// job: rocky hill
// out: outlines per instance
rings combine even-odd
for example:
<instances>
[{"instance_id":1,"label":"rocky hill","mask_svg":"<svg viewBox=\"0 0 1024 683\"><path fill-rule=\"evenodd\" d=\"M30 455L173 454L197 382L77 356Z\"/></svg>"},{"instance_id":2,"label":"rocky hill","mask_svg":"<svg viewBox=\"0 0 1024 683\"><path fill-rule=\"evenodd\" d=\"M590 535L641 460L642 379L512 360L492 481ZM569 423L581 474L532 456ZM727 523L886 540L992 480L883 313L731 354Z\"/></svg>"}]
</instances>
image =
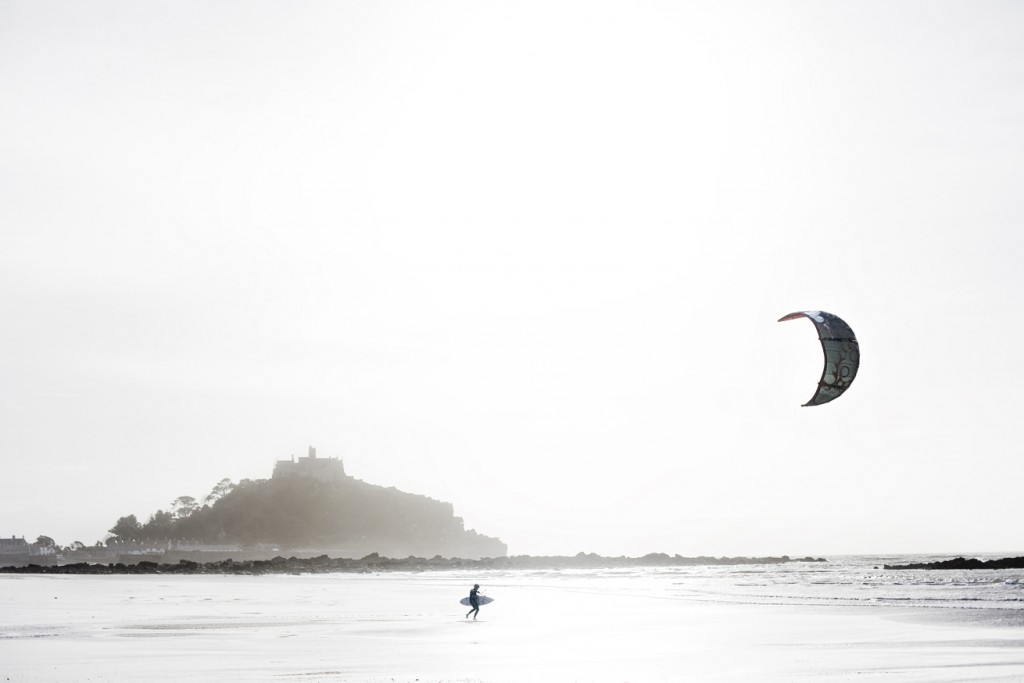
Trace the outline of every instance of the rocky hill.
<instances>
[{"instance_id":1,"label":"rocky hill","mask_svg":"<svg viewBox=\"0 0 1024 683\"><path fill-rule=\"evenodd\" d=\"M326 553L332 556L358 558L374 552L393 557L438 555L463 558L504 557L508 547L501 541L464 528L463 520L455 516L452 504L372 484L345 475L339 460L316 458L312 449L310 458L279 462L273 478L266 480L244 480L236 486L220 484L222 494L209 505L185 504L175 512L158 511L144 524L139 524L134 516L122 517L111 530L115 537L107 544L167 543L174 548L187 543L196 550L234 545L244 548L264 548L269 552L283 551L304 555Z\"/></svg>"}]
</instances>

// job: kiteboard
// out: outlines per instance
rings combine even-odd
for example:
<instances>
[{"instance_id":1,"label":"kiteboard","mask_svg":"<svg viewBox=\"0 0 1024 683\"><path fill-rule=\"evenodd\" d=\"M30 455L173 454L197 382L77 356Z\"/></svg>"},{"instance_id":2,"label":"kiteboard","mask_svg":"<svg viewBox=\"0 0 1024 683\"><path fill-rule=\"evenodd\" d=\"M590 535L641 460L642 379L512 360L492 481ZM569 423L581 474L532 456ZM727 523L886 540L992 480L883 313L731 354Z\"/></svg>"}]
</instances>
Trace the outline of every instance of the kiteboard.
<instances>
[{"instance_id":1,"label":"kiteboard","mask_svg":"<svg viewBox=\"0 0 1024 683\"><path fill-rule=\"evenodd\" d=\"M478 595L477 598L478 605L485 605L491 602L493 602L493 598L488 597L483 595ZM466 606L470 606L470 599L467 597L460 600L460 604Z\"/></svg>"}]
</instances>

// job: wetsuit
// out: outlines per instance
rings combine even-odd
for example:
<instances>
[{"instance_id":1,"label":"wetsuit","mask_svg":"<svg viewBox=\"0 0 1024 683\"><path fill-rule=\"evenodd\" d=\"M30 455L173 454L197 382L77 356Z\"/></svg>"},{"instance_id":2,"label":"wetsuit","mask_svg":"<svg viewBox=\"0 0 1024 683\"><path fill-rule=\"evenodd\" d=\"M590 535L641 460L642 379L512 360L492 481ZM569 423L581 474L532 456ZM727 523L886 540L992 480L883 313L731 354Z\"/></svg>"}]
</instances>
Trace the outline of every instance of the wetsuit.
<instances>
[{"instance_id":1,"label":"wetsuit","mask_svg":"<svg viewBox=\"0 0 1024 683\"><path fill-rule=\"evenodd\" d=\"M469 597L470 605L472 609L466 614L467 619L471 613L475 621L476 615L479 611L479 607L477 593L478 593L477 588L474 587L470 592Z\"/></svg>"}]
</instances>

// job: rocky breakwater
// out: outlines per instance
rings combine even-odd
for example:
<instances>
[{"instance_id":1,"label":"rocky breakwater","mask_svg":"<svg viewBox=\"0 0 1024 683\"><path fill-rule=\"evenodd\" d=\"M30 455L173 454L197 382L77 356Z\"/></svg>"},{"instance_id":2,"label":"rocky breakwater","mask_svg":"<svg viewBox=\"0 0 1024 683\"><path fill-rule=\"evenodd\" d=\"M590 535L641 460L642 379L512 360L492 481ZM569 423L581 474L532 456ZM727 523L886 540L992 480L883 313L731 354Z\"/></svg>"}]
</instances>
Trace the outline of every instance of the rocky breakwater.
<instances>
[{"instance_id":1,"label":"rocky breakwater","mask_svg":"<svg viewBox=\"0 0 1024 683\"><path fill-rule=\"evenodd\" d=\"M948 560L922 563L915 563L900 565L884 565L885 570L913 570L917 569L938 570L963 570L986 569L1013 569L1024 568L1024 557L1003 558L983 561L975 558L968 559L963 556Z\"/></svg>"},{"instance_id":2,"label":"rocky breakwater","mask_svg":"<svg viewBox=\"0 0 1024 683\"><path fill-rule=\"evenodd\" d=\"M0 573L37 574L226 574L289 574L355 572L519 569L557 570L583 568L662 567L682 566L778 564L793 562L825 562L823 558L792 559L788 556L768 557L686 557L655 553L636 558L626 557L604 557L594 554L580 553L574 556L519 556L477 559L445 558L438 556L432 558L408 557L402 559L385 557L374 553L359 559L331 558L325 555L310 558L278 557L267 560L235 561L231 559L205 563L183 560L176 563L139 562L135 564L112 563L108 564L75 563L56 566L31 565L16 567L0 567Z\"/></svg>"}]
</instances>

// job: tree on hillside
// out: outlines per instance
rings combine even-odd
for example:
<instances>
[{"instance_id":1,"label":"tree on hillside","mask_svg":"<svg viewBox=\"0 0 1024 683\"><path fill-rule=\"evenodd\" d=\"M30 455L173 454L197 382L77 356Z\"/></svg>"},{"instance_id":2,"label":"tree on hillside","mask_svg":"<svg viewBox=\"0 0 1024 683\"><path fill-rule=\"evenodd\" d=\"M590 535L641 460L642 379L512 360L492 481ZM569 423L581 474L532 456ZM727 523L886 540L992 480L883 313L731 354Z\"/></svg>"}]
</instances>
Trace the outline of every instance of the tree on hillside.
<instances>
[{"instance_id":1,"label":"tree on hillside","mask_svg":"<svg viewBox=\"0 0 1024 683\"><path fill-rule=\"evenodd\" d=\"M196 499L190 496L180 496L172 502L172 507L173 513L177 519L183 519L188 517L200 508L199 504Z\"/></svg>"},{"instance_id":2,"label":"tree on hillside","mask_svg":"<svg viewBox=\"0 0 1024 683\"><path fill-rule=\"evenodd\" d=\"M140 537L141 528L136 516L134 514L119 518L113 527L108 531L122 541L135 540Z\"/></svg>"},{"instance_id":3,"label":"tree on hillside","mask_svg":"<svg viewBox=\"0 0 1024 683\"><path fill-rule=\"evenodd\" d=\"M146 524L141 527L141 537L148 540L157 539L163 539L173 537L173 533L175 516L170 512L159 510L152 514Z\"/></svg>"},{"instance_id":4,"label":"tree on hillside","mask_svg":"<svg viewBox=\"0 0 1024 683\"><path fill-rule=\"evenodd\" d=\"M235 488L235 484L233 484L229 478L224 478L217 483L205 498L203 502L206 505L212 505L229 493Z\"/></svg>"},{"instance_id":5,"label":"tree on hillside","mask_svg":"<svg viewBox=\"0 0 1024 683\"><path fill-rule=\"evenodd\" d=\"M54 540L50 536L41 535L36 538L35 545L42 547L51 548L56 545Z\"/></svg>"}]
</instances>

